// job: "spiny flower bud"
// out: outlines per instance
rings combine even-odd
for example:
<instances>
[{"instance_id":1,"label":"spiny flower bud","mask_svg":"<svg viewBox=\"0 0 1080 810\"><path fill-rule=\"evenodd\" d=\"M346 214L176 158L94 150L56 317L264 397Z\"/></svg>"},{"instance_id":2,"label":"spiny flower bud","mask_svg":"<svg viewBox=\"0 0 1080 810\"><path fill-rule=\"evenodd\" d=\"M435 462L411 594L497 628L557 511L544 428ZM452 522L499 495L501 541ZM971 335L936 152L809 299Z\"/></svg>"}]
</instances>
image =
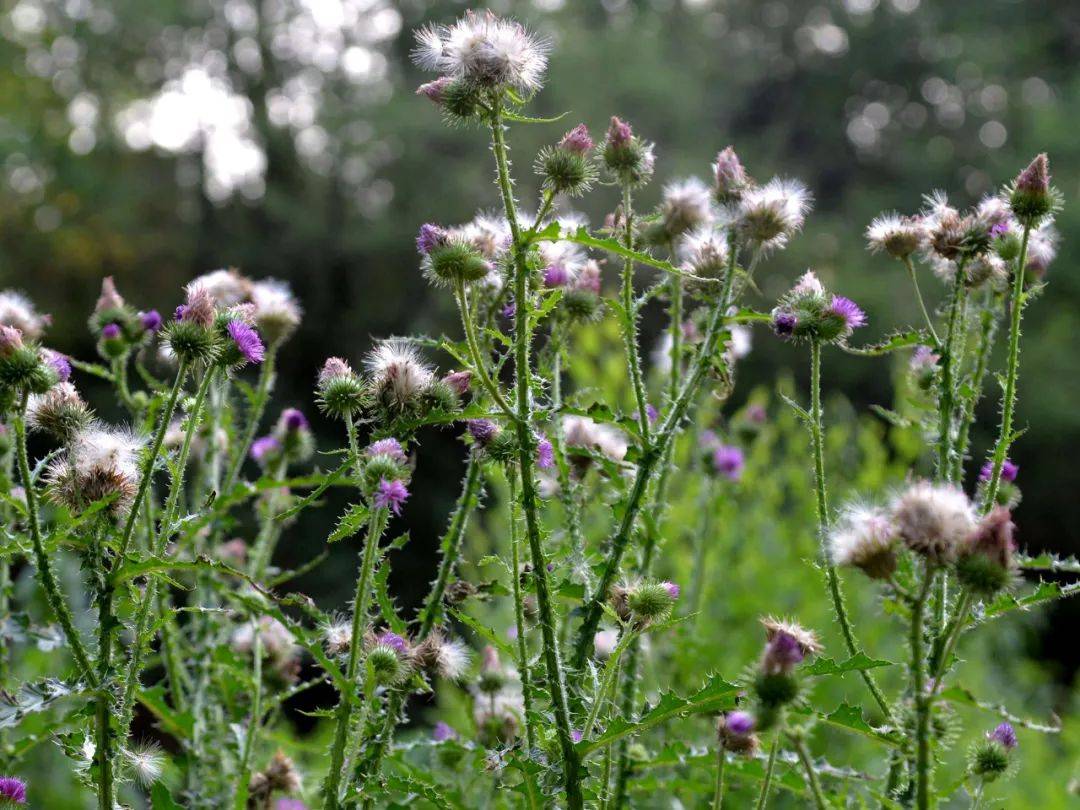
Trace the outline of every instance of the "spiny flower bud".
<instances>
[{"instance_id":1,"label":"spiny flower bud","mask_svg":"<svg viewBox=\"0 0 1080 810\"><path fill-rule=\"evenodd\" d=\"M1051 213L1058 205L1057 192L1050 185L1050 178L1047 155L1043 153L1036 156L1032 161L1017 177L1008 193L1009 203L1012 212L1020 222L1030 227L1037 225L1039 221Z\"/></svg>"},{"instance_id":2,"label":"spiny flower bud","mask_svg":"<svg viewBox=\"0 0 1080 810\"><path fill-rule=\"evenodd\" d=\"M975 744L969 755L968 769L971 774L987 782L991 782L1008 773L1011 764L1009 755L1018 745L1016 732L1008 722L1002 722L993 731L987 733L985 739Z\"/></svg>"},{"instance_id":3,"label":"spiny flower bud","mask_svg":"<svg viewBox=\"0 0 1080 810\"><path fill-rule=\"evenodd\" d=\"M740 160L733 147L729 145L719 152L715 161L712 165L713 175L715 183L714 194L718 202L724 205L738 202L751 183Z\"/></svg>"},{"instance_id":4,"label":"spiny flower bud","mask_svg":"<svg viewBox=\"0 0 1080 810\"><path fill-rule=\"evenodd\" d=\"M642 582L627 586L613 588L610 601L617 614L626 622L640 628L664 621L670 616L680 591L678 586L670 582Z\"/></svg>"},{"instance_id":5,"label":"spiny flower bud","mask_svg":"<svg viewBox=\"0 0 1080 810\"><path fill-rule=\"evenodd\" d=\"M712 467L715 472L731 481L738 481L741 477L745 462L743 451L739 447L723 444L716 447L711 456Z\"/></svg>"},{"instance_id":6,"label":"spiny flower bud","mask_svg":"<svg viewBox=\"0 0 1080 810\"><path fill-rule=\"evenodd\" d=\"M1012 580L1016 567L1013 535L1015 527L1008 509L998 506L986 515L960 548L956 564L956 573L960 582L981 596L988 597L1007 587Z\"/></svg>"},{"instance_id":7,"label":"spiny flower bud","mask_svg":"<svg viewBox=\"0 0 1080 810\"><path fill-rule=\"evenodd\" d=\"M362 409L364 402L364 384L344 359L332 357L326 360L318 375L316 392L317 396L317 404L323 412L339 418L345 418L353 415Z\"/></svg>"},{"instance_id":8,"label":"spiny flower bud","mask_svg":"<svg viewBox=\"0 0 1080 810\"><path fill-rule=\"evenodd\" d=\"M58 381L60 375L54 365L48 362L36 345L24 342L22 334L17 328L0 325L0 391L6 389L16 394L26 391L33 393L44 393Z\"/></svg>"},{"instance_id":9,"label":"spiny flower bud","mask_svg":"<svg viewBox=\"0 0 1080 810\"><path fill-rule=\"evenodd\" d=\"M724 750L740 755L751 756L757 751L759 744L758 738L754 733L757 724L753 716L746 712L736 710L720 715L717 722L717 734L719 743Z\"/></svg>"},{"instance_id":10,"label":"spiny flower bud","mask_svg":"<svg viewBox=\"0 0 1080 810\"><path fill-rule=\"evenodd\" d=\"M442 382L447 385L456 397L460 398L465 396L469 391L473 372L466 370L447 373L442 379Z\"/></svg>"},{"instance_id":11,"label":"spiny flower bud","mask_svg":"<svg viewBox=\"0 0 1080 810\"><path fill-rule=\"evenodd\" d=\"M390 631L383 631L377 634L370 634L365 638L366 662L377 682L382 685L397 684L408 678L412 673L413 666L411 645L404 637Z\"/></svg>"},{"instance_id":12,"label":"spiny flower bud","mask_svg":"<svg viewBox=\"0 0 1080 810\"><path fill-rule=\"evenodd\" d=\"M596 171L587 154L594 147L585 124L581 124L566 134L555 147L545 147L538 155L535 168L538 175L543 178L543 188L556 194L563 193L576 196L588 190L596 179Z\"/></svg>"},{"instance_id":13,"label":"spiny flower bud","mask_svg":"<svg viewBox=\"0 0 1080 810\"><path fill-rule=\"evenodd\" d=\"M647 183L653 174L655 161L652 144L643 142L634 135L630 126L617 117L613 117L607 133L603 151L603 161L609 172L625 185L638 186Z\"/></svg>"},{"instance_id":14,"label":"spiny flower bud","mask_svg":"<svg viewBox=\"0 0 1080 810\"><path fill-rule=\"evenodd\" d=\"M216 359L222 348L222 341L212 328L216 315L215 304L209 292L201 285L192 283L187 286L187 302L176 309L174 321L164 328L164 341L176 358L191 364L210 364Z\"/></svg>"},{"instance_id":15,"label":"spiny flower bud","mask_svg":"<svg viewBox=\"0 0 1080 810\"><path fill-rule=\"evenodd\" d=\"M909 370L917 386L924 391L929 391L933 385L937 372L940 356L927 346L918 346L913 353L909 365Z\"/></svg>"},{"instance_id":16,"label":"spiny flower bud","mask_svg":"<svg viewBox=\"0 0 1080 810\"><path fill-rule=\"evenodd\" d=\"M829 535L829 549L832 560L836 565L857 567L872 579L887 579L895 572L897 565L896 543L897 537L896 529L883 511L872 507L852 506L845 511Z\"/></svg>"},{"instance_id":17,"label":"spiny flower bud","mask_svg":"<svg viewBox=\"0 0 1080 810\"><path fill-rule=\"evenodd\" d=\"M974 510L964 492L950 484L936 484L926 481L918 481L896 496L890 508L892 521L902 542L910 549L935 564L946 564L953 561L962 544L976 527Z\"/></svg>"},{"instance_id":18,"label":"spiny flower bud","mask_svg":"<svg viewBox=\"0 0 1080 810\"><path fill-rule=\"evenodd\" d=\"M43 394L34 394L29 397L26 412L27 423L31 430L44 433L62 442L67 442L75 435L88 427L92 419L92 412L71 383L60 382Z\"/></svg>"},{"instance_id":19,"label":"spiny flower bud","mask_svg":"<svg viewBox=\"0 0 1080 810\"><path fill-rule=\"evenodd\" d=\"M844 340L852 334L853 330L866 325L866 316L856 303L845 297L829 294L812 271L807 271L787 294L781 298L772 315L773 330L781 337L824 342L836 342Z\"/></svg>"},{"instance_id":20,"label":"spiny flower bud","mask_svg":"<svg viewBox=\"0 0 1080 810\"><path fill-rule=\"evenodd\" d=\"M416 94L426 98L438 105L442 105L447 87L452 84L454 80L452 78L444 76L429 82L421 84L416 90Z\"/></svg>"}]
</instances>

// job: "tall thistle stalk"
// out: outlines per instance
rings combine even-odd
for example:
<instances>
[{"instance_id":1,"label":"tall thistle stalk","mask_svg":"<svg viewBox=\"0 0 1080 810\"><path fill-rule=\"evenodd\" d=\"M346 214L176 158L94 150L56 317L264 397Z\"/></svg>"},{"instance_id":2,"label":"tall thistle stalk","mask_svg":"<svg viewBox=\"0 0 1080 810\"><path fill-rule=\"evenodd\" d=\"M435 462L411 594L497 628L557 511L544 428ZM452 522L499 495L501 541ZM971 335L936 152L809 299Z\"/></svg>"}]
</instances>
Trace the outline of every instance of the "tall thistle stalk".
<instances>
[{"instance_id":1,"label":"tall thistle stalk","mask_svg":"<svg viewBox=\"0 0 1080 810\"><path fill-rule=\"evenodd\" d=\"M557 736L562 757L563 781L568 808L575 810L583 806L580 779L580 760L573 740L564 672L558 645L554 614L546 568L547 563L541 541L534 473L534 464L537 442L534 433L530 355L532 332L527 253L530 247L520 228L512 188L502 112L503 99L500 92L491 94L490 130L504 212L510 228L512 240L511 251L515 308L513 346L515 369L515 425L519 473L521 481L521 499L532 562L545 664L555 719Z\"/></svg>"}]
</instances>

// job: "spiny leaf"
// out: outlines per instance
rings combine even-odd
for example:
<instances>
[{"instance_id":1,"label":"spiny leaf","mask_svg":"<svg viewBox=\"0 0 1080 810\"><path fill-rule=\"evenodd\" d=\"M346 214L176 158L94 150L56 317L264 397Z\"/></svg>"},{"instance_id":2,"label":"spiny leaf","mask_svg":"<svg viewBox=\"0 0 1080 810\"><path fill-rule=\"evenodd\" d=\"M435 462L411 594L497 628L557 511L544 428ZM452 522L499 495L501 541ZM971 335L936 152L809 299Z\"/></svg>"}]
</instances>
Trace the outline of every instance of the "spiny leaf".
<instances>
[{"instance_id":1,"label":"spiny leaf","mask_svg":"<svg viewBox=\"0 0 1080 810\"><path fill-rule=\"evenodd\" d=\"M1051 720L1051 724L1044 724L1022 718L1010 713L1004 705L990 703L978 700L971 691L959 686L952 686L942 691L939 696L942 699L958 705L970 706L996 715L1015 725L1028 729L1050 734L1056 734L1061 732L1061 722L1055 715Z\"/></svg>"},{"instance_id":2,"label":"spiny leaf","mask_svg":"<svg viewBox=\"0 0 1080 810\"><path fill-rule=\"evenodd\" d=\"M641 732L674 718L691 714L715 712L733 706L736 694L741 688L725 681L718 676L713 676L707 684L689 698L683 698L671 692L664 692L656 705L642 716L637 723L629 723L621 718L614 719L599 736L589 740L584 740L576 746L583 757L615 741Z\"/></svg>"},{"instance_id":3,"label":"spiny leaf","mask_svg":"<svg viewBox=\"0 0 1080 810\"><path fill-rule=\"evenodd\" d=\"M291 508L274 517L276 521L282 522L294 516L317 500L325 490L345 474L351 465L351 459L348 459L341 465L327 476L311 493L303 498Z\"/></svg>"},{"instance_id":4,"label":"spiny leaf","mask_svg":"<svg viewBox=\"0 0 1080 810\"><path fill-rule=\"evenodd\" d=\"M1017 597L1007 593L1002 594L992 603L984 608L981 618L986 619L996 618L1016 610L1021 610L1025 611L1036 605L1071 596L1080 593L1080 582L1075 582L1064 585L1054 582L1044 582L1040 583L1034 591L1021 597Z\"/></svg>"},{"instance_id":5,"label":"spiny leaf","mask_svg":"<svg viewBox=\"0 0 1080 810\"><path fill-rule=\"evenodd\" d=\"M1027 570L1039 570L1068 573L1080 573L1080 561L1075 557L1062 558L1052 554L1043 554L1035 556L1021 555L1017 561L1020 568Z\"/></svg>"},{"instance_id":6,"label":"spiny leaf","mask_svg":"<svg viewBox=\"0 0 1080 810\"><path fill-rule=\"evenodd\" d=\"M852 347L843 342L837 344L846 353L858 356L871 357L879 356L913 346L926 345L929 339L927 335L921 330L909 330L911 331L894 333L879 343L863 347Z\"/></svg>"},{"instance_id":7,"label":"spiny leaf","mask_svg":"<svg viewBox=\"0 0 1080 810\"><path fill-rule=\"evenodd\" d=\"M335 529L326 540L329 544L357 535L368 520L369 512L368 508L362 504L352 504L339 519Z\"/></svg>"},{"instance_id":8,"label":"spiny leaf","mask_svg":"<svg viewBox=\"0 0 1080 810\"><path fill-rule=\"evenodd\" d=\"M860 652L844 661L838 663L830 658L818 658L811 664L801 669L802 674L813 676L838 675L853 671L863 671L883 667L892 666L896 663L887 660L870 658L864 653Z\"/></svg>"},{"instance_id":9,"label":"spiny leaf","mask_svg":"<svg viewBox=\"0 0 1080 810\"><path fill-rule=\"evenodd\" d=\"M535 124L545 124L558 122L569 115L569 111L563 113L557 116L548 118L526 116L511 112L507 110L502 110L502 117L506 120L518 123Z\"/></svg>"}]
</instances>

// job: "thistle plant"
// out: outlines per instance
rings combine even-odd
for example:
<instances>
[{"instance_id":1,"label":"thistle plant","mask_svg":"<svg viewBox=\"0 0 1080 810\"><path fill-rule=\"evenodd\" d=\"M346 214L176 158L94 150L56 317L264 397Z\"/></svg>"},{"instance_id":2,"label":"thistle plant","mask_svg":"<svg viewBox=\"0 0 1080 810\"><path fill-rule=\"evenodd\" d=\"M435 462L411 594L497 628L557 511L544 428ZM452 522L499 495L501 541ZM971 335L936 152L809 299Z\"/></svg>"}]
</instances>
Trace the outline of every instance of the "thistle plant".
<instances>
[{"instance_id":1,"label":"thistle plant","mask_svg":"<svg viewBox=\"0 0 1080 810\"><path fill-rule=\"evenodd\" d=\"M492 192L464 222L418 224L416 269L457 313L449 336L380 338L364 356L329 357L313 376L312 403L274 403L279 354L302 323L302 307L285 284L232 269L210 271L180 289L170 316L129 303L122 285L107 277L87 321L99 358L68 358L46 347L49 322L22 292L0 291L0 517L0 610L4 621L0 729L18 731L38 713L96 807L276 808L393 806L420 797L437 806L626 807L670 788L686 806L770 806L784 795L821 810L852 802L927 810L954 792L979 807L1021 766L1019 736L1060 730L1020 716L956 683L965 634L992 618L1077 592L1076 582L1024 583L1045 568L1075 578L1076 561L1030 558L1017 549L1021 472L1009 455L1016 438L1022 312L1044 285L1057 243L1051 220L1060 203L1041 155L1001 192L963 212L934 192L917 215L882 214L866 230L870 251L897 262L911 282L917 325L873 345L857 345L874 322L843 290L847 268L783 281L780 256L807 225L812 197L802 182L781 176L756 182L733 145L718 150L707 177L659 181L665 156L623 116L567 125L527 114L544 81L551 43L512 20L472 11L455 22L419 30L414 61L436 76L417 91L494 157ZM424 437L438 428L461 438L462 485L430 564L432 582L414 616L390 592L392 552L414 543L397 525L422 503L412 472L430 461ZM892 464L877 437L831 421L822 366L850 355L881 360L910 350L895 411L878 411L922 446ZM350 554L351 600L325 609L291 588L298 575L320 573L326 553L290 572L278 564L299 514L319 508L332 487L350 500L325 540ZM745 393L738 373L754 327L809 353L808 408L785 380ZM998 433L987 459L973 458L973 430L999 332L1006 337ZM35 803L18 770L42 732L32 725L23 740L0 740L0 805ZM516 176L510 150L519 127L543 127L552 134L532 163L536 179ZM300 741L287 720L287 704L304 693L322 695L315 735ZM128 424L106 424L83 392L88 375L110 385ZM963 732L955 705L998 713L994 730L972 725L966 758L948 748ZM858 476L839 463L835 437L877 454ZM570 205L590 194L611 212L594 227ZM53 677L26 681L33 638ZM813 584L792 597L779 583L806 571ZM729 595L741 587L754 596L750 616ZM759 289L781 285L791 289L769 307ZM27 562L34 586L11 587ZM929 295L925 269L942 282L941 294ZM769 407L774 388L791 413Z\"/></svg>"}]
</instances>

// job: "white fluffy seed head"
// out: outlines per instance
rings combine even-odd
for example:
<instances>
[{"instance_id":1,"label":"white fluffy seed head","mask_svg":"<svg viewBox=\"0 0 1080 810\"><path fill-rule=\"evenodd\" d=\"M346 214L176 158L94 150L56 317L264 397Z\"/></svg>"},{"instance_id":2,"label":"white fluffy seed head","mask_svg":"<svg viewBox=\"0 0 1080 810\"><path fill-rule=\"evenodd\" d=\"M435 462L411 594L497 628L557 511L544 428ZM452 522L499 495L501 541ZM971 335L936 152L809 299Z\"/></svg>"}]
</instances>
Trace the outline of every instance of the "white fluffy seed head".
<instances>
[{"instance_id":1,"label":"white fluffy seed head","mask_svg":"<svg viewBox=\"0 0 1080 810\"><path fill-rule=\"evenodd\" d=\"M726 269L729 256L729 244L726 232L711 225L702 225L688 231L679 242L678 255L684 269L695 275L707 278L719 278Z\"/></svg>"},{"instance_id":2,"label":"white fluffy seed head","mask_svg":"<svg viewBox=\"0 0 1080 810\"><path fill-rule=\"evenodd\" d=\"M975 511L965 493L955 486L924 481L917 481L895 497L891 505L890 516L900 539L908 548L937 564L946 564L953 561L961 545L977 526Z\"/></svg>"},{"instance_id":3,"label":"white fluffy seed head","mask_svg":"<svg viewBox=\"0 0 1080 810\"><path fill-rule=\"evenodd\" d=\"M436 72L483 87L511 88L527 93L535 92L542 86L549 48L547 41L530 34L522 25L512 20L500 18L490 12L480 13L469 12L452 25L430 26L420 29L416 34L417 44L412 53L413 61L423 69Z\"/></svg>"},{"instance_id":4,"label":"white fluffy seed head","mask_svg":"<svg viewBox=\"0 0 1080 810\"><path fill-rule=\"evenodd\" d=\"M39 314L30 299L21 293L13 290L2 290L0 294L0 325L16 328L20 331L25 339L32 340L39 338L49 322L48 316Z\"/></svg>"},{"instance_id":5,"label":"white fluffy seed head","mask_svg":"<svg viewBox=\"0 0 1080 810\"><path fill-rule=\"evenodd\" d=\"M201 286L211 297L218 307L230 307L241 303L247 299L251 293L252 283L235 268L228 268L215 270L198 277L188 284L186 289L189 293L195 288Z\"/></svg>"},{"instance_id":6,"label":"white fluffy seed head","mask_svg":"<svg viewBox=\"0 0 1080 810\"><path fill-rule=\"evenodd\" d=\"M765 185L748 190L743 196L736 211L736 221L741 232L748 241L766 251L784 248L793 234L801 229L811 208L812 198L805 186L799 181L785 178L774 178Z\"/></svg>"},{"instance_id":7,"label":"white fluffy seed head","mask_svg":"<svg viewBox=\"0 0 1080 810\"><path fill-rule=\"evenodd\" d=\"M598 452L614 461L621 461L625 456L628 449L628 443L623 433L607 425L597 423L589 417L573 415L563 417L562 426L567 447L577 447Z\"/></svg>"},{"instance_id":8,"label":"white fluffy seed head","mask_svg":"<svg viewBox=\"0 0 1080 810\"><path fill-rule=\"evenodd\" d=\"M902 260L925 248L928 235L926 225L920 216L909 217L890 212L876 217L867 228L866 237L870 251L874 253L883 252Z\"/></svg>"},{"instance_id":9,"label":"white fluffy seed head","mask_svg":"<svg viewBox=\"0 0 1080 810\"><path fill-rule=\"evenodd\" d=\"M302 311L300 306L287 283L272 279L266 279L254 283L251 287L250 294L254 323L269 343L276 343L286 338L293 333L301 321Z\"/></svg>"},{"instance_id":10,"label":"white fluffy seed head","mask_svg":"<svg viewBox=\"0 0 1080 810\"><path fill-rule=\"evenodd\" d=\"M829 549L834 564L859 568L872 578L888 578L895 570L897 561L895 552L897 532L889 517L883 510L873 507L854 505L844 511L829 536Z\"/></svg>"},{"instance_id":11,"label":"white fluffy seed head","mask_svg":"<svg viewBox=\"0 0 1080 810\"><path fill-rule=\"evenodd\" d=\"M148 787L159 780L164 768L164 756L160 748L156 744L146 743L123 751L123 757L130 769L135 780L143 787Z\"/></svg>"},{"instance_id":12,"label":"white fluffy seed head","mask_svg":"<svg viewBox=\"0 0 1080 810\"><path fill-rule=\"evenodd\" d=\"M669 182L663 189L660 209L666 233L670 236L677 236L696 227L709 223L713 219L712 206L712 195L708 187L697 176Z\"/></svg>"},{"instance_id":13,"label":"white fluffy seed head","mask_svg":"<svg viewBox=\"0 0 1080 810\"><path fill-rule=\"evenodd\" d=\"M1044 223L1030 233L1026 261L1026 269L1037 277L1041 277L1045 273L1057 254L1058 233L1051 223Z\"/></svg>"},{"instance_id":14,"label":"white fluffy seed head","mask_svg":"<svg viewBox=\"0 0 1080 810\"><path fill-rule=\"evenodd\" d=\"M365 357L365 365L377 396L399 407L403 407L429 388L434 378L432 368L424 363L416 349L406 342L398 340L388 340L380 343Z\"/></svg>"}]
</instances>

